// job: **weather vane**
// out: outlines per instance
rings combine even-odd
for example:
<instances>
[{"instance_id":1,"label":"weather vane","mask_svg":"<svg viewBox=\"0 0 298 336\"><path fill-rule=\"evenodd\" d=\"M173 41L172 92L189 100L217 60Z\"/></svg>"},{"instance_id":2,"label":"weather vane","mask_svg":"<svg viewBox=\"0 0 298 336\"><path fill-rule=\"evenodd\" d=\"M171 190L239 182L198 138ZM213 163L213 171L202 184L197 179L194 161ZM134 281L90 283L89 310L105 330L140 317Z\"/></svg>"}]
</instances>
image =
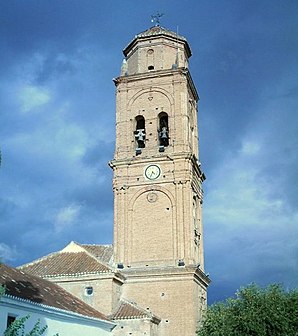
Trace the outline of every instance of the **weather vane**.
<instances>
[{"instance_id":1,"label":"weather vane","mask_svg":"<svg viewBox=\"0 0 298 336\"><path fill-rule=\"evenodd\" d=\"M151 22L155 22L155 26L160 26L160 18L165 15L162 13L157 12L155 15L151 15Z\"/></svg>"}]
</instances>

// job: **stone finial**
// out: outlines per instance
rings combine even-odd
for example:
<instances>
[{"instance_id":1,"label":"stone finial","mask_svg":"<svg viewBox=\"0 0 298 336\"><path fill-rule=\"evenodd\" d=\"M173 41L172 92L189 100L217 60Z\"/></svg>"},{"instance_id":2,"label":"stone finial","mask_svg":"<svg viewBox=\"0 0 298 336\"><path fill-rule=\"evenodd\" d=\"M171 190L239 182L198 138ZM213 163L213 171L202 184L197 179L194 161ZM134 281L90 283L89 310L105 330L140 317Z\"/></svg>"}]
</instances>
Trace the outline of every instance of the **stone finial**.
<instances>
[{"instance_id":1,"label":"stone finial","mask_svg":"<svg viewBox=\"0 0 298 336\"><path fill-rule=\"evenodd\" d=\"M128 74L128 67L126 59L123 59L122 65L121 68L121 76L127 76Z\"/></svg>"}]
</instances>

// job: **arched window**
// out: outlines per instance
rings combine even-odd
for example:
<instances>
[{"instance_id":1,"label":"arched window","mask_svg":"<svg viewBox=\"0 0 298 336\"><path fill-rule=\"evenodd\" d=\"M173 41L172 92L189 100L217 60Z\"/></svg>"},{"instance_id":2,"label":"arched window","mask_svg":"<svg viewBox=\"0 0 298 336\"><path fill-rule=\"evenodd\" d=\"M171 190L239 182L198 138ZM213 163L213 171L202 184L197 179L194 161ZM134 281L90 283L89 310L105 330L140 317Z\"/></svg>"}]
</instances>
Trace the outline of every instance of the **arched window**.
<instances>
[{"instance_id":1,"label":"arched window","mask_svg":"<svg viewBox=\"0 0 298 336\"><path fill-rule=\"evenodd\" d=\"M168 121L168 117L167 113L163 112L162 111L159 115L159 128L158 132L159 138L159 145L165 147L169 145L169 132Z\"/></svg>"},{"instance_id":2,"label":"arched window","mask_svg":"<svg viewBox=\"0 0 298 336\"><path fill-rule=\"evenodd\" d=\"M145 120L143 116L139 115L135 118L135 121L136 127L134 133L134 134L137 146L136 151L137 154L141 154L141 148L145 148L146 131L145 130Z\"/></svg>"},{"instance_id":3,"label":"arched window","mask_svg":"<svg viewBox=\"0 0 298 336\"><path fill-rule=\"evenodd\" d=\"M139 115L135 118L136 122L136 130L143 129L145 130L145 120L143 116L141 115Z\"/></svg>"}]
</instances>

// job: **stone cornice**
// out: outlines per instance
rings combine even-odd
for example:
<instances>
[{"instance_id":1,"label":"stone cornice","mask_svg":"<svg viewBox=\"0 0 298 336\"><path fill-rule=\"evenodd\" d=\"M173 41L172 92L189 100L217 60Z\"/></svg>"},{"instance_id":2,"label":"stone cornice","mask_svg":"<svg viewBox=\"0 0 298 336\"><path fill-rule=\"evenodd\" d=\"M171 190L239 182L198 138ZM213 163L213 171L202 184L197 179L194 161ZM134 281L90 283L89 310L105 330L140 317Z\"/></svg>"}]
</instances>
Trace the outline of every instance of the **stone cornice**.
<instances>
[{"instance_id":1,"label":"stone cornice","mask_svg":"<svg viewBox=\"0 0 298 336\"><path fill-rule=\"evenodd\" d=\"M197 101L199 100L199 96L196 89L189 70L186 68L177 68L179 69L159 70L142 73L135 74L124 76L120 76L113 79L113 83L114 82L116 87L118 87L118 85L123 83L127 84L130 82L134 82L139 80L150 79L154 79L157 77L164 77L173 76L178 74L179 75L185 76L188 82L188 84L194 97Z\"/></svg>"},{"instance_id":2,"label":"stone cornice","mask_svg":"<svg viewBox=\"0 0 298 336\"><path fill-rule=\"evenodd\" d=\"M61 275L43 276L42 278L56 283L59 282L80 281L84 281L88 280L89 281L96 280L109 279L113 279L117 281L117 282L124 283L125 279L125 276L120 272L113 272L112 271L108 272L86 273L81 273L65 275Z\"/></svg>"},{"instance_id":3,"label":"stone cornice","mask_svg":"<svg viewBox=\"0 0 298 336\"><path fill-rule=\"evenodd\" d=\"M128 282L132 281L135 282L149 281L148 279L155 281L163 281L170 278L177 280L183 280L186 278L191 278L195 281L206 287L210 284L211 281L207 275L201 270L196 266L187 266L183 267L171 266L163 266L165 267L159 266L161 267L132 268L126 268L122 271L125 275Z\"/></svg>"},{"instance_id":4,"label":"stone cornice","mask_svg":"<svg viewBox=\"0 0 298 336\"><path fill-rule=\"evenodd\" d=\"M179 159L193 160L193 156L194 156L192 153L188 152L181 152L179 153L165 154L158 156L139 157L135 157L127 159L120 159L118 160L114 159L108 162L109 165L112 169L119 166L124 166L138 163L143 164L150 163L154 161L166 161L170 160L171 161ZM196 161L196 159L194 159L194 164L198 165Z\"/></svg>"}]
</instances>

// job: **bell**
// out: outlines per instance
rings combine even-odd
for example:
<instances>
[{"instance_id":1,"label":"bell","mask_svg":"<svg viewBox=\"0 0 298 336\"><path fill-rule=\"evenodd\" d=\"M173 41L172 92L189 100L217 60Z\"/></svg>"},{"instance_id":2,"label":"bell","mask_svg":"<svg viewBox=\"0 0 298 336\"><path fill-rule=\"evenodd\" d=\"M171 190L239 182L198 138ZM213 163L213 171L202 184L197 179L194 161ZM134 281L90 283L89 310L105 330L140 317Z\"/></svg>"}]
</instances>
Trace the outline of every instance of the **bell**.
<instances>
[{"instance_id":1,"label":"bell","mask_svg":"<svg viewBox=\"0 0 298 336\"><path fill-rule=\"evenodd\" d=\"M167 132L166 127L163 127L161 133L161 138L163 139L167 139L168 135L167 137Z\"/></svg>"}]
</instances>

